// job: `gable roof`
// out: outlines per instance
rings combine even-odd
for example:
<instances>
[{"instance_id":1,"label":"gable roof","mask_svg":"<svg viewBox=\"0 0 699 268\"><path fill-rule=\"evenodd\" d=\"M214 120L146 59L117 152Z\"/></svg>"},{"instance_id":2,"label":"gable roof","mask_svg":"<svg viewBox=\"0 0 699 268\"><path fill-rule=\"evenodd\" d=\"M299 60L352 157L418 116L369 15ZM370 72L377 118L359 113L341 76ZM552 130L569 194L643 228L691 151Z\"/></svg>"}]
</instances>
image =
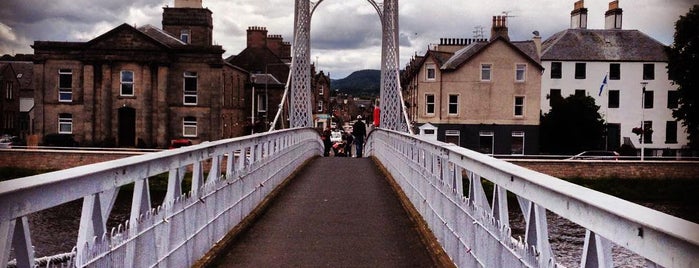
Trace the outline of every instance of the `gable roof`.
<instances>
[{"instance_id":1,"label":"gable roof","mask_svg":"<svg viewBox=\"0 0 699 268\"><path fill-rule=\"evenodd\" d=\"M667 57L665 50L666 46L645 34L637 30L623 30L613 29L609 30L591 29L567 29L553 35L542 43L542 60L579 61L633 61L656 62L667 62Z\"/></svg>"},{"instance_id":2,"label":"gable roof","mask_svg":"<svg viewBox=\"0 0 699 268\"><path fill-rule=\"evenodd\" d=\"M162 43L170 46L174 46L187 45L187 44L162 30L149 24L136 28L140 31L154 39Z\"/></svg>"},{"instance_id":3,"label":"gable roof","mask_svg":"<svg viewBox=\"0 0 699 268\"><path fill-rule=\"evenodd\" d=\"M164 37L159 33L153 29L154 27L147 25L144 29L144 31L135 28L129 24L123 23L117 27L85 43L86 48L98 46L113 38L120 38L120 34L129 32L134 34L134 37L140 37L148 41L153 45L163 48L170 48L177 44L168 41L168 39ZM131 48L135 48L136 43L132 41L133 42L119 42L115 44L127 45ZM113 47L115 43L107 42L107 47ZM146 44L139 44L140 46L144 46Z\"/></svg>"},{"instance_id":4,"label":"gable roof","mask_svg":"<svg viewBox=\"0 0 699 268\"><path fill-rule=\"evenodd\" d=\"M289 65L281 59L269 49L266 47L247 47L237 55L227 58L226 62L239 67L251 73L268 73L274 76L279 81L282 83L286 83L287 77L290 71Z\"/></svg>"},{"instance_id":5,"label":"gable roof","mask_svg":"<svg viewBox=\"0 0 699 268\"><path fill-rule=\"evenodd\" d=\"M511 42L501 36L499 36L488 42L474 42L455 52L453 56L442 66L441 70L454 70L459 68L463 64L471 60L475 56L485 51L496 42L503 42L516 52L542 70L544 66L541 66L539 57L535 45L533 41L525 41Z\"/></svg>"}]
</instances>

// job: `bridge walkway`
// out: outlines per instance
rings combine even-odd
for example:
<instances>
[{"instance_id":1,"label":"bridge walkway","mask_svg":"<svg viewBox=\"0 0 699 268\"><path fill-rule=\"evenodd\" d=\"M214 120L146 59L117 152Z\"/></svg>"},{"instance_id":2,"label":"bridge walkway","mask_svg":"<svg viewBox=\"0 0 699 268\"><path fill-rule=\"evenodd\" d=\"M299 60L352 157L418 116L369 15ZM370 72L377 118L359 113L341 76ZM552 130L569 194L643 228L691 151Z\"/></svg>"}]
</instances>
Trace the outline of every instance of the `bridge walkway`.
<instances>
[{"instance_id":1,"label":"bridge walkway","mask_svg":"<svg viewBox=\"0 0 699 268\"><path fill-rule=\"evenodd\" d=\"M421 242L415 225L409 218L385 177L370 158L322 157L312 161L285 187L260 218L219 256L212 267L317 267L321 266L340 267L435 267L425 245Z\"/></svg>"}]
</instances>

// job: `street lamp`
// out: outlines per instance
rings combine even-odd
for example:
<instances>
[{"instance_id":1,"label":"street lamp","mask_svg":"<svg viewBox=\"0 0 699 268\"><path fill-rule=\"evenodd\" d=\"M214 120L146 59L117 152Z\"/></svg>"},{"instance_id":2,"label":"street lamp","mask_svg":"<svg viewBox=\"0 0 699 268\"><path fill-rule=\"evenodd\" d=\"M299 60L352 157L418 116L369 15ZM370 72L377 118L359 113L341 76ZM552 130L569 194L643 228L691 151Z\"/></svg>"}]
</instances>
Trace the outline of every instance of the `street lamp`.
<instances>
[{"instance_id":1,"label":"street lamp","mask_svg":"<svg viewBox=\"0 0 699 268\"><path fill-rule=\"evenodd\" d=\"M252 89L252 94L251 99L252 103L251 114L251 134L254 134L255 122L255 97L256 99L255 92L255 84L256 78L254 74L251 75Z\"/></svg>"},{"instance_id":2,"label":"street lamp","mask_svg":"<svg viewBox=\"0 0 699 268\"><path fill-rule=\"evenodd\" d=\"M645 133L646 132L645 125L644 113L645 107L645 99L646 87L648 83L644 81L640 83L642 87L642 91L641 106L642 110L641 131L640 139L641 153L641 161L644 161L644 153Z\"/></svg>"}]
</instances>

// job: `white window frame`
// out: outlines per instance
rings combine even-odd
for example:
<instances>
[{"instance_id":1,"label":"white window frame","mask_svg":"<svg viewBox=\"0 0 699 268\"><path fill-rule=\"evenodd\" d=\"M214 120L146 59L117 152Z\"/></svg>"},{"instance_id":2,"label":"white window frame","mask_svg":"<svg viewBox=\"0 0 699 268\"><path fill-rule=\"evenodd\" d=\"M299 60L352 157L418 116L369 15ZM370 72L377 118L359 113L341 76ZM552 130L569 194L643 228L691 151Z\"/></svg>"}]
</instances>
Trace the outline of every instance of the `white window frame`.
<instances>
[{"instance_id":1,"label":"white window frame","mask_svg":"<svg viewBox=\"0 0 699 268\"><path fill-rule=\"evenodd\" d=\"M323 110L323 100L319 100L317 104L317 110L318 112L322 112Z\"/></svg>"},{"instance_id":2,"label":"white window frame","mask_svg":"<svg viewBox=\"0 0 699 268\"><path fill-rule=\"evenodd\" d=\"M518 118L524 117L525 113L525 106L526 100L525 96L514 96L513 115ZM517 108L520 107L521 107L521 114L518 115L517 112ZM521 99L521 104L518 104L516 100Z\"/></svg>"},{"instance_id":3,"label":"white window frame","mask_svg":"<svg viewBox=\"0 0 699 268\"><path fill-rule=\"evenodd\" d=\"M447 100L448 104L447 109L448 115L453 116L455 116L459 114L459 94L448 94L448 98ZM456 112L454 113L451 112L451 108L452 104L451 100L451 96L456 96L456 102L454 103L456 106Z\"/></svg>"},{"instance_id":4,"label":"white window frame","mask_svg":"<svg viewBox=\"0 0 699 268\"><path fill-rule=\"evenodd\" d=\"M436 79L437 74L436 73L436 65L434 64L426 64L425 67L425 79L428 81L435 81ZM432 74L432 76L429 75ZM430 72L431 71L433 72Z\"/></svg>"},{"instance_id":5,"label":"white window frame","mask_svg":"<svg viewBox=\"0 0 699 268\"><path fill-rule=\"evenodd\" d=\"M61 134L72 134L73 132L73 119L72 114L64 113L62 113L58 115L58 133ZM68 130L63 130L62 126L66 126Z\"/></svg>"},{"instance_id":6,"label":"white window frame","mask_svg":"<svg viewBox=\"0 0 699 268\"><path fill-rule=\"evenodd\" d=\"M267 111L267 102L265 98L268 97L264 94L257 94L256 104L258 113L259 112L263 112L263 113Z\"/></svg>"},{"instance_id":7,"label":"white window frame","mask_svg":"<svg viewBox=\"0 0 699 268\"><path fill-rule=\"evenodd\" d=\"M13 83L11 81L7 81L6 84L6 99L8 100L12 100L13 98Z\"/></svg>"},{"instance_id":8,"label":"white window frame","mask_svg":"<svg viewBox=\"0 0 699 268\"><path fill-rule=\"evenodd\" d=\"M493 131L480 131L479 134L479 153L480 151L480 141L481 137L491 137L490 151L490 155L493 155L494 153L494 140L495 142L494 136L495 136Z\"/></svg>"},{"instance_id":9,"label":"white window frame","mask_svg":"<svg viewBox=\"0 0 699 268\"><path fill-rule=\"evenodd\" d=\"M58 72L58 98L59 102L72 102L72 98L73 94L72 87L73 73L71 69L59 69ZM63 75L70 75L70 79L71 87L69 88L62 88L61 85L61 76ZM69 98L63 98L63 94L67 94L65 95Z\"/></svg>"},{"instance_id":10,"label":"white window frame","mask_svg":"<svg viewBox=\"0 0 699 268\"><path fill-rule=\"evenodd\" d=\"M493 66L491 63L483 63L481 64L480 73L480 80L483 81L492 81L493 76L492 72ZM486 79L485 74L487 70L487 77Z\"/></svg>"},{"instance_id":11,"label":"white window frame","mask_svg":"<svg viewBox=\"0 0 699 268\"><path fill-rule=\"evenodd\" d=\"M134 84L135 78L135 74L133 71L127 70L122 70L120 73L120 84L121 82L120 89L120 96L126 96L130 97L135 95L135 89ZM131 81L125 81L124 78L124 74L126 73L131 73ZM130 86L131 88L131 94L125 94L124 91L124 87L126 86Z\"/></svg>"},{"instance_id":12,"label":"white window frame","mask_svg":"<svg viewBox=\"0 0 699 268\"><path fill-rule=\"evenodd\" d=\"M448 138L446 137L457 137L457 142L455 145L459 146L460 144L460 131L458 130L445 130L445 142L448 142Z\"/></svg>"},{"instance_id":13,"label":"white window frame","mask_svg":"<svg viewBox=\"0 0 699 268\"><path fill-rule=\"evenodd\" d=\"M434 115L435 113L436 107L435 102L436 104L436 98L434 94L425 94L425 114L428 115ZM431 96L432 98L432 102L429 102L428 100L428 96ZM432 112L430 114L429 110L430 104L432 108Z\"/></svg>"},{"instance_id":14,"label":"white window frame","mask_svg":"<svg viewBox=\"0 0 699 268\"><path fill-rule=\"evenodd\" d=\"M526 80L526 76L527 64L523 64L521 63L519 64L515 64L515 81L518 82L525 82Z\"/></svg>"},{"instance_id":15,"label":"white window frame","mask_svg":"<svg viewBox=\"0 0 699 268\"><path fill-rule=\"evenodd\" d=\"M180 41L185 42L183 43L190 44L191 42L191 31L188 29L184 29L180 31ZM186 40L183 40L183 38L186 38Z\"/></svg>"},{"instance_id":16,"label":"white window frame","mask_svg":"<svg viewBox=\"0 0 699 268\"><path fill-rule=\"evenodd\" d=\"M522 146L521 153L512 153L512 155L524 155L525 147L525 132L523 131L512 131L512 134L511 134L514 141L514 138L521 138L522 140Z\"/></svg>"},{"instance_id":17,"label":"white window frame","mask_svg":"<svg viewBox=\"0 0 699 268\"><path fill-rule=\"evenodd\" d=\"M198 127L196 117L184 117L182 123L183 121L182 128L182 136L185 137L197 137L198 135ZM190 130L190 132L187 131Z\"/></svg>"},{"instance_id":18,"label":"white window frame","mask_svg":"<svg viewBox=\"0 0 699 268\"><path fill-rule=\"evenodd\" d=\"M197 97L198 89L198 73L196 72L185 71L183 74L183 104L186 105L197 105L198 103L198 95ZM189 79L195 79L195 86L194 90L187 90L187 80ZM193 98L195 102L188 102L187 99L189 98Z\"/></svg>"},{"instance_id":19,"label":"white window frame","mask_svg":"<svg viewBox=\"0 0 699 268\"><path fill-rule=\"evenodd\" d=\"M322 96L324 95L324 86L321 85L319 89L319 95Z\"/></svg>"}]
</instances>

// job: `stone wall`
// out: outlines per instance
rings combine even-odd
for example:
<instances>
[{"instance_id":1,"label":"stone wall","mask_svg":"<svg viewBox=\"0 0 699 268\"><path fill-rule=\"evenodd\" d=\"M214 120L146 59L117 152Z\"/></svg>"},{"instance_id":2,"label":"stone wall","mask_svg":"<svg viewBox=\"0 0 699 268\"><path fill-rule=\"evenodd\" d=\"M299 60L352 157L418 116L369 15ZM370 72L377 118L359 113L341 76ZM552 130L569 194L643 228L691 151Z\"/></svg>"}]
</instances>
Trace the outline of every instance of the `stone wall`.
<instances>
[{"instance_id":1,"label":"stone wall","mask_svg":"<svg viewBox=\"0 0 699 268\"><path fill-rule=\"evenodd\" d=\"M559 178L609 179L611 178L628 179L699 179L699 162L695 161L594 161L535 160L507 160L511 163Z\"/></svg>"}]
</instances>

